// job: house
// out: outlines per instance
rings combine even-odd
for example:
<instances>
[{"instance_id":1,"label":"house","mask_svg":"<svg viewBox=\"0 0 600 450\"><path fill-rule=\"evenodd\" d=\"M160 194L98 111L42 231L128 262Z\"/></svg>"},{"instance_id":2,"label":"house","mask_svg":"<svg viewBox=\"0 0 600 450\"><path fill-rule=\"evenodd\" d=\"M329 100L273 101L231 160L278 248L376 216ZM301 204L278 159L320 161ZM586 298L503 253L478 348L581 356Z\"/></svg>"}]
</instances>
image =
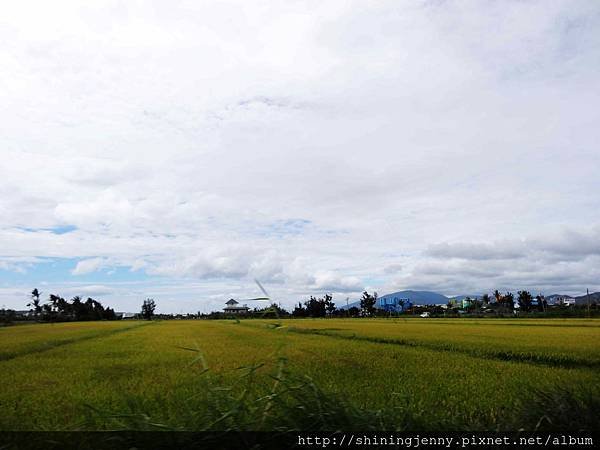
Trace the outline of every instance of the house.
<instances>
[{"instance_id":1,"label":"house","mask_svg":"<svg viewBox=\"0 0 600 450\"><path fill-rule=\"evenodd\" d=\"M576 299L571 297L561 297L559 298L558 298L555 304L561 305L564 306L574 306L576 303Z\"/></svg>"},{"instance_id":2,"label":"house","mask_svg":"<svg viewBox=\"0 0 600 450\"><path fill-rule=\"evenodd\" d=\"M226 313L239 314L243 314L247 313L251 309L245 305L241 306L239 306L239 302L233 299L231 299L226 302L226 307L222 309Z\"/></svg>"},{"instance_id":3,"label":"house","mask_svg":"<svg viewBox=\"0 0 600 450\"><path fill-rule=\"evenodd\" d=\"M126 312L115 312L116 317L119 319L135 319L137 315L136 313Z\"/></svg>"}]
</instances>

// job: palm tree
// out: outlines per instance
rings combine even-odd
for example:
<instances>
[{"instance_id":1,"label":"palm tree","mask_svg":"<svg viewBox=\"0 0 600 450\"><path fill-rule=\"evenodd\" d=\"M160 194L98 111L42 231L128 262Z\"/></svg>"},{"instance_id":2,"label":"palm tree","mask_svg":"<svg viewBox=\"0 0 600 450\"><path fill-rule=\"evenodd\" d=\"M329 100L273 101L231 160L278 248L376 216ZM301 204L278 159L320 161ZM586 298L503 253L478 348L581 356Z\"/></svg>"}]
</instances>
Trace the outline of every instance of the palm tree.
<instances>
[{"instance_id":1,"label":"palm tree","mask_svg":"<svg viewBox=\"0 0 600 450\"><path fill-rule=\"evenodd\" d=\"M37 318L42 311L42 307L40 304L40 300L41 292L36 288L31 292L31 295L32 301L26 305L30 307L31 307L31 312L33 312L34 316Z\"/></svg>"}]
</instances>

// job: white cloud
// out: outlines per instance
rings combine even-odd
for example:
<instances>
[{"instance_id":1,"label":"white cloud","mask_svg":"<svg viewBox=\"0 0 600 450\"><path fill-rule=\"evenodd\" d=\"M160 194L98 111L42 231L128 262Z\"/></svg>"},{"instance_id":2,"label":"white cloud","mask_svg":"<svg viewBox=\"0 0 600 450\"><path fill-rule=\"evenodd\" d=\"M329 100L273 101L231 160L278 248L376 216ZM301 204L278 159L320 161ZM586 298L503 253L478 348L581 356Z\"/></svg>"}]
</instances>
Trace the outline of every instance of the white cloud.
<instances>
[{"instance_id":1,"label":"white cloud","mask_svg":"<svg viewBox=\"0 0 600 450\"><path fill-rule=\"evenodd\" d=\"M92 276L106 267L125 267L151 275L144 289L116 290L121 298L153 291L189 309L186 298L243 293L254 276L266 280L285 302L321 289L356 290L372 285L380 292L401 287L425 287L448 290L484 288L490 284L535 282L561 290L592 282L594 272L587 265L598 253L599 163L600 80L600 9L595 1L506 2L502 4L455 2L341 2L264 4L244 1L223 4L99 2L12 3L0 17L2 108L0 115L1 174L0 185L0 258L66 257L80 260L72 273ZM164 277L180 284L181 290L160 287ZM77 230L59 235L50 229L72 224Z\"/></svg>"},{"instance_id":2,"label":"white cloud","mask_svg":"<svg viewBox=\"0 0 600 450\"><path fill-rule=\"evenodd\" d=\"M0 270L3 270L21 274L26 273L28 268L30 268L36 264L42 262L41 258L29 257L0 257Z\"/></svg>"},{"instance_id":3,"label":"white cloud","mask_svg":"<svg viewBox=\"0 0 600 450\"><path fill-rule=\"evenodd\" d=\"M104 296L109 295L114 293L114 289L108 286L100 285L87 285L83 286L80 286L74 289L71 289L71 292L75 293L75 295L83 295L95 297L100 296Z\"/></svg>"},{"instance_id":4,"label":"white cloud","mask_svg":"<svg viewBox=\"0 0 600 450\"><path fill-rule=\"evenodd\" d=\"M331 292L354 292L361 291L364 286L360 278L351 276L341 276L332 272L318 272L314 278L313 289Z\"/></svg>"},{"instance_id":5,"label":"white cloud","mask_svg":"<svg viewBox=\"0 0 600 450\"><path fill-rule=\"evenodd\" d=\"M91 273L99 270L107 266L108 262L105 258L92 258L79 261L76 265L72 272L73 275L82 275Z\"/></svg>"}]
</instances>

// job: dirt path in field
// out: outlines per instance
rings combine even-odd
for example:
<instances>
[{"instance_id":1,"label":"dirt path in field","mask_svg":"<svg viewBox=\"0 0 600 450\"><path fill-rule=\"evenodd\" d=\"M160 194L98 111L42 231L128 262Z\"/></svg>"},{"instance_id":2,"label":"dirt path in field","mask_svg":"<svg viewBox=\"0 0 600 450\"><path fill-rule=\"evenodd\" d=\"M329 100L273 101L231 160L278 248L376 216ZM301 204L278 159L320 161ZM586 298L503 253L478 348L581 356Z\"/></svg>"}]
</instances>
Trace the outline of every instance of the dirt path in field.
<instances>
[{"instance_id":1,"label":"dirt path in field","mask_svg":"<svg viewBox=\"0 0 600 450\"><path fill-rule=\"evenodd\" d=\"M81 342L105 337L120 333L137 329L153 324L158 322L149 322L108 330L103 330L81 336L59 340L55 340L47 341L28 349L19 352L3 354L0 354L0 362L9 361L21 357L33 354L46 352L56 348Z\"/></svg>"}]
</instances>

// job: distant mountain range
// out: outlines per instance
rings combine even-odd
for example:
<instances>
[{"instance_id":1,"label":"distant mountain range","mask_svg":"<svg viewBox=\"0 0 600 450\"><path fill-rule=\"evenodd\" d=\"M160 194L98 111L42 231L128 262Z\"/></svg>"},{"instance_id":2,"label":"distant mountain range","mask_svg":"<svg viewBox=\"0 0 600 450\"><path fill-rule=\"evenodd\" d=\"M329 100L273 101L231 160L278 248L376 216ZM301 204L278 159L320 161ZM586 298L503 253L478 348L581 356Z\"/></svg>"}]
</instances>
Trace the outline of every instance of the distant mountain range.
<instances>
[{"instance_id":1,"label":"distant mountain range","mask_svg":"<svg viewBox=\"0 0 600 450\"><path fill-rule=\"evenodd\" d=\"M596 293L591 293L589 294L590 304L599 304L600 302L600 292L594 292ZM575 297L576 304L579 305L587 305L588 299L587 293L583 295Z\"/></svg>"},{"instance_id":2,"label":"distant mountain range","mask_svg":"<svg viewBox=\"0 0 600 450\"><path fill-rule=\"evenodd\" d=\"M449 299L460 301L461 301L468 297L471 299L475 299L476 298L480 299L481 298L483 294L469 294L467 295L457 295L449 297Z\"/></svg>"},{"instance_id":3,"label":"distant mountain range","mask_svg":"<svg viewBox=\"0 0 600 450\"><path fill-rule=\"evenodd\" d=\"M404 290L380 296L379 298L408 298L413 304L420 305L447 304L449 300L454 299L460 301L467 297L474 298L481 298L482 294L459 295L448 297L439 293L430 291ZM574 298L577 304L587 304L587 295L574 297L564 294L553 294L545 297L548 303L552 304L559 298L571 299ZM345 309L353 307L360 308L360 300L344 305L337 305L339 309ZM600 303L600 292L590 293L590 302L593 304ZM377 303L375 306L380 307Z\"/></svg>"},{"instance_id":4,"label":"distant mountain range","mask_svg":"<svg viewBox=\"0 0 600 450\"><path fill-rule=\"evenodd\" d=\"M569 295L563 294L553 294L545 297L549 304L553 304L560 298L568 300L574 299L577 305L587 305L588 301L588 297L587 294L582 294L584 295L574 297ZM589 296L590 304L596 304L600 303L600 292L596 292L594 293L590 293Z\"/></svg>"}]
</instances>

